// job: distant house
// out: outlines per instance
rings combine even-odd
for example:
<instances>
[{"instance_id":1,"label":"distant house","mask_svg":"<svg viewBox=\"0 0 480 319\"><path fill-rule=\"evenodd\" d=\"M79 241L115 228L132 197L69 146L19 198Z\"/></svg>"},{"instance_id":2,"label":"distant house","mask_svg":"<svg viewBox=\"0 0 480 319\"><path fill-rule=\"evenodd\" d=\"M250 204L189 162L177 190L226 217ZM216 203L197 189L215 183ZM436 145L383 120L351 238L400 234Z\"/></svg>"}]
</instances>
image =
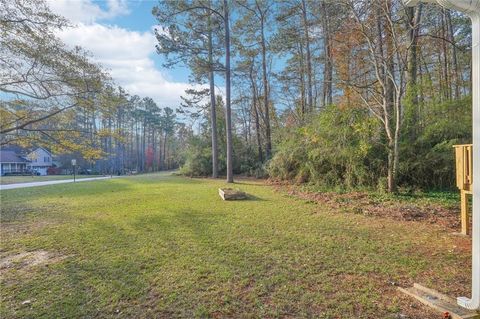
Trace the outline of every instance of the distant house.
<instances>
[{"instance_id":1,"label":"distant house","mask_svg":"<svg viewBox=\"0 0 480 319\"><path fill-rule=\"evenodd\" d=\"M38 173L41 175L46 175L49 168L53 166L53 162L52 155L50 152L43 148L40 147L28 154L27 157L30 161L27 165L28 169Z\"/></svg>"},{"instance_id":2,"label":"distant house","mask_svg":"<svg viewBox=\"0 0 480 319\"><path fill-rule=\"evenodd\" d=\"M29 160L15 153L14 151L0 150L0 175L22 173L26 172L28 170L27 166L30 162Z\"/></svg>"}]
</instances>

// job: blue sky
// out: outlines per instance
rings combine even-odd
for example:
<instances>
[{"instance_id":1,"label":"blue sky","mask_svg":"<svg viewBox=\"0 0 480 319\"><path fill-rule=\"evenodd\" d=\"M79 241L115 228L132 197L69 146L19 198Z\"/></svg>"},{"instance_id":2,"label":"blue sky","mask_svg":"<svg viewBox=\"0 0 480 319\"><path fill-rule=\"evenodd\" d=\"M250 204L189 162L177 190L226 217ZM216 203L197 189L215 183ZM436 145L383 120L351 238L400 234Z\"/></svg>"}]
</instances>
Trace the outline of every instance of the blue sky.
<instances>
[{"instance_id":1,"label":"blue sky","mask_svg":"<svg viewBox=\"0 0 480 319\"><path fill-rule=\"evenodd\" d=\"M148 0L131 0L127 2L130 13L124 16L117 17L111 21L111 23L133 31L138 31L147 32L152 30L152 28L157 22L155 18L151 13L153 7L157 5L158 1ZM175 70L165 70L162 66L163 61L162 57L157 54L153 54L152 57L155 62L155 66L163 71L170 76L172 80L179 81L188 81L188 69L184 67L176 67ZM103 0L93 2L96 3L103 8L107 9L107 2Z\"/></svg>"},{"instance_id":2,"label":"blue sky","mask_svg":"<svg viewBox=\"0 0 480 319\"><path fill-rule=\"evenodd\" d=\"M70 46L79 45L92 53L94 61L100 63L108 70L115 82L123 87L131 94L136 94L142 97L148 96L153 98L159 106L176 108L180 102L180 97L186 89L191 86L188 82L188 70L184 68L166 69L162 67L162 57L157 55L155 51L156 40L153 31L156 21L150 12L158 1L146 0L47 0L50 7L54 12L64 16L73 23L74 27L59 31L58 36Z\"/></svg>"}]
</instances>

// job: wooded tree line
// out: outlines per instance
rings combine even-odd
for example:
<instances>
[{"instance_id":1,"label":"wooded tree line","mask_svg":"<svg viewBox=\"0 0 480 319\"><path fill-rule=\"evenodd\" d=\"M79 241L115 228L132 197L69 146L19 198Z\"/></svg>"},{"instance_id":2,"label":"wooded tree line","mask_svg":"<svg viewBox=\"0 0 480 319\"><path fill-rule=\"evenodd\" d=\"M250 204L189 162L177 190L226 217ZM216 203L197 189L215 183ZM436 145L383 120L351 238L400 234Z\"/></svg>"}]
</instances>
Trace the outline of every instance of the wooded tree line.
<instances>
[{"instance_id":1,"label":"wooded tree line","mask_svg":"<svg viewBox=\"0 0 480 319\"><path fill-rule=\"evenodd\" d=\"M179 164L178 159L179 137L178 133L180 126L176 120L176 113L169 107L161 108L150 98L141 98L135 95L129 96L120 86L118 89L108 88L96 103L100 105L108 105L107 111L99 113L94 110L78 114L75 120L78 129L90 136L93 148L103 152L96 161L84 164L99 172L118 174L124 174L133 170L139 172L149 172L177 168Z\"/></svg>"},{"instance_id":2,"label":"wooded tree line","mask_svg":"<svg viewBox=\"0 0 480 319\"><path fill-rule=\"evenodd\" d=\"M120 174L134 170L141 172L175 168L179 165L178 154L181 126L177 123L175 111L169 107L160 107L149 97L130 96L123 88L117 86L102 66L93 63L90 54L80 47L69 48L55 35L56 31L71 26L67 20L51 12L45 2L29 0L0 0L0 95L0 140L1 146L15 145L27 148L41 146L51 149L55 154L78 159L80 165L98 172Z\"/></svg>"},{"instance_id":3,"label":"wooded tree line","mask_svg":"<svg viewBox=\"0 0 480 319\"><path fill-rule=\"evenodd\" d=\"M92 62L90 54L81 48L69 48L55 36L55 30L70 27L69 22L50 11L44 2L29 0L0 0L0 37L1 145L45 146L58 153L68 153L83 157L93 169L104 172L119 173L129 170L146 171L175 168L181 165L184 173L190 175L226 175L229 182L233 182L233 172L340 187L377 187L395 191L399 185L418 187L450 187L453 183L453 143L469 142L471 135L471 85L470 58L471 36L470 23L464 15L432 5L420 5L414 8L405 8L400 0L353 1L261 0L162 0L152 9L159 25L155 33L158 41L157 52L164 57L165 67L187 66L194 89L187 90L180 106L158 106L152 99L132 96L116 85L102 67ZM176 120L176 113L182 113L182 121Z\"/></svg>"},{"instance_id":4,"label":"wooded tree line","mask_svg":"<svg viewBox=\"0 0 480 319\"><path fill-rule=\"evenodd\" d=\"M453 183L453 144L470 141L471 134L470 98L471 92L471 32L468 17L433 5L421 4L414 8L406 8L400 0L355 1L263 0L210 1L204 0L162 0L153 11L160 25L156 32L159 53L167 57L167 67L181 64L190 68L193 82L205 85L205 90L187 92L183 109L213 124L189 141L188 148L210 151L211 170L196 172L188 169L190 175L209 173L216 177L220 171L230 181L233 168L239 173L268 173L271 177L343 187L373 186L395 191L399 185L419 187L451 187ZM225 100L225 141L227 155L231 146L232 159L226 156L226 164L219 165L219 136L217 98L220 88ZM233 138L228 136L231 121ZM246 162L244 154L250 154Z\"/></svg>"}]
</instances>

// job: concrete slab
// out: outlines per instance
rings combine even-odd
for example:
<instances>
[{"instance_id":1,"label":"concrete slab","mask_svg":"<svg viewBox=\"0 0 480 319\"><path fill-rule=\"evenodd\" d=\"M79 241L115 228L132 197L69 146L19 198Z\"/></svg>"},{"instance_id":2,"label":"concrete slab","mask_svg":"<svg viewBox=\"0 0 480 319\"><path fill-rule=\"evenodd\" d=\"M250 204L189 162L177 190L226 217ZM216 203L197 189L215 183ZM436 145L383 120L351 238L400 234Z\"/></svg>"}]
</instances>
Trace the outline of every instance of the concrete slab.
<instances>
[{"instance_id":1,"label":"concrete slab","mask_svg":"<svg viewBox=\"0 0 480 319\"><path fill-rule=\"evenodd\" d=\"M398 289L402 292L416 299L422 303L428 306L445 315L448 313L452 319L480 319L480 314L464 308L458 305L455 299L451 298L436 291L425 287L419 284L415 283L413 287L407 288L403 288L399 287Z\"/></svg>"}]
</instances>

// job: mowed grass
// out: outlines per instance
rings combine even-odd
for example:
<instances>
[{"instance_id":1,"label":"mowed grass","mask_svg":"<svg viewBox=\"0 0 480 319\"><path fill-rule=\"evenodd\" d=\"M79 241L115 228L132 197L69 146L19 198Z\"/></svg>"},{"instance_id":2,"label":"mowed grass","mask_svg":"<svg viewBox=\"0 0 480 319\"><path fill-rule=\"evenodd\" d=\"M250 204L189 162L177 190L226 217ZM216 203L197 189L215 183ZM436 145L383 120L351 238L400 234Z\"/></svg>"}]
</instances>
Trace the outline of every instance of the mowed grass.
<instances>
[{"instance_id":1,"label":"mowed grass","mask_svg":"<svg viewBox=\"0 0 480 319\"><path fill-rule=\"evenodd\" d=\"M412 222L399 222L328 210L316 204L294 198L256 181L242 180L236 186L251 195L249 200L225 202L219 198L217 188L225 185L221 180L191 179L164 174L153 174L119 179L11 190L1 192L1 290L1 318L313 318L397 318L400 313L413 318L439 318L427 309L398 293L395 284L410 285L416 280L453 296L469 293L470 248L468 239L452 236L436 226Z\"/></svg>"},{"instance_id":2,"label":"mowed grass","mask_svg":"<svg viewBox=\"0 0 480 319\"><path fill-rule=\"evenodd\" d=\"M0 176L0 185L12 184L21 183L40 182L45 181L58 180L73 179L73 175L49 175L45 176ZM79 179L85 178L100 177L104 175L77 175L76 178Z\"/></svg>"}]
</instances>

